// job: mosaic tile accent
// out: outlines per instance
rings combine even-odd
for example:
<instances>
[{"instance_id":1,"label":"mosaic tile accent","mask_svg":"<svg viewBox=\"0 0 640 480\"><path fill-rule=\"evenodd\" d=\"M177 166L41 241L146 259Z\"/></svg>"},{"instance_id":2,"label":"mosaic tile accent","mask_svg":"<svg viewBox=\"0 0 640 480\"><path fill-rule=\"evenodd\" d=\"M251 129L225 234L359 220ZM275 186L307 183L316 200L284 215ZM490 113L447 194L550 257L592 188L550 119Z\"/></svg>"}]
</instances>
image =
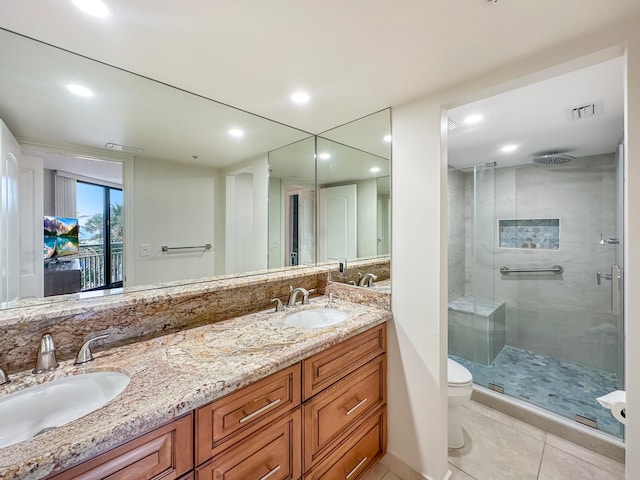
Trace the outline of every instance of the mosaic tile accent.
<instances>
[{"instance_id":1,"label":"mosaic tile accent","mask_svg":"<svg viewBox=\"0 0 640 480\"><path fill-rule=\"evenodd\" d=\"M560 219L503 219L498 221L499 245L500 248L535 249L540 249L555 250L559 249L560 241Z\"/></svg>"},{"instance_id":2,"label":"mosaic tile accent","mask_svg":"<svg viewBox=\"0 0 640 480\"><path fill-rule=\"evenodd\" d=\"M610 412L599 405L596 398L619 388L615 373L590 368L530 352L506 345L491 364L486 366L453 355L449 357L465 366L472 373L474 383L487 387L491 383L503 386L505 394L532 404L573 420L577 414L596 420L599 430L621 438L624 434L623 426L612 416Z\"/></svg>"}]
</instances>

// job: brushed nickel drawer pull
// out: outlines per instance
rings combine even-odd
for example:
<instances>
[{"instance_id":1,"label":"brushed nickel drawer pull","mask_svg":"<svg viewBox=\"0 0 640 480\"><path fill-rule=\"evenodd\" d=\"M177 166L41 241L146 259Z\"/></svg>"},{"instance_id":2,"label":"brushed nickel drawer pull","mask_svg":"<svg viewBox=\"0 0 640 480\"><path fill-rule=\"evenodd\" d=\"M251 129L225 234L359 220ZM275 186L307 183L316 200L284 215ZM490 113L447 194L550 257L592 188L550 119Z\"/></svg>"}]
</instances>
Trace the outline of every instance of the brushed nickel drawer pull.
<instances>
[{"instance_id":1,"label":"brushed nickel drawer pull","mask_svg":"<svg viewBox=\"0 0 640 480\"><path fill-rule=\"evenodd\" d=\"M368 460L368 457L365 457L361 460L360 460L358 464L346 475L345 480L347 480L356 473L359 468Z\"/></svg>"},{"instance_id":2,"label":"brushed nickel drawer pull","mask_svg":"<svg viewBox=\"0 0 640 480\"><path fill-rule=\"evenodd\" d=\"M358 402L357 404L347 411L345 415L348 416L361 406L367 401L367 398L364 398L364 399Z\"/></svg>"},{"instance_id":3,"label":"brushed nickel drawer pull","mask_svg":"<svg viewBox=\"0 0 640 480\"><path fill-rule=\"evenodd\" d=\"M267 410L268 410L279 403L281 402L280 398L279 398L275 400L248 415L247 415L239 420L239 423L244 423L261 414Z\"/></svg>"},{"instance_id":4,"label":"brushed nickel drawer pull","mask_svg":"<svg viewBox=\"0 0 640 480\"><path fill-rule=\"evenodd\" d=\"M267 473L267 474L260 478L259 480L266 480L281 469L281 467L282 466L278 465Z\"/></svg>"}]
</instances>

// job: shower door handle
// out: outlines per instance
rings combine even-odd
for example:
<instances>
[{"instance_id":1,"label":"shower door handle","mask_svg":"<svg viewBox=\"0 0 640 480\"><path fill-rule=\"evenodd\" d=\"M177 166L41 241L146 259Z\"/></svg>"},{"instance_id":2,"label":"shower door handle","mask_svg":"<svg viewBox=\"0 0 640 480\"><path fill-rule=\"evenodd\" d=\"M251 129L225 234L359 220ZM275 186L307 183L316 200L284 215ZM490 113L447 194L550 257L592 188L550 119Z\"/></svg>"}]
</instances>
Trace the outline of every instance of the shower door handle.
<instances>
[{"instance_id":1,"label":"shower door handle","mask_svg":"<svg viewBox=\"0 0 640 480\"><path fill-rule=\"evenodd\" d=\"M617 315L621 314L620 313L620 303L621 299L620 286L621 271L618 265L613 264L611 267L611 272L610 276L611 282L611 312Z\"/></svg>"}]
</instances>

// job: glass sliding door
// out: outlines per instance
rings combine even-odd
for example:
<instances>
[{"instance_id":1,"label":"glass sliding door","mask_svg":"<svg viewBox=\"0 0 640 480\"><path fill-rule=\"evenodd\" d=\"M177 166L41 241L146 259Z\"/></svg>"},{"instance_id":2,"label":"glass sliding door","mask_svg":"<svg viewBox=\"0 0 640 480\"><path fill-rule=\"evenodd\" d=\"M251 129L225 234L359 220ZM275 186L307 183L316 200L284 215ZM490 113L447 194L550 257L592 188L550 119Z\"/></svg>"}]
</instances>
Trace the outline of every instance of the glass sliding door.
<instances>
[{"instance_id":1,"label":"glass sliding door","mask_svg":"<svg viewBox=\"0 0 640 480\"><path fill-rule=\"evenodd\" d=\"M121 287L123 280L123 238L124 234L123 211L123 194L121 189L78 181L77 186L77 208L80 227L79 241L80 247L81 283L82 291Z\"/></svg>"}]
</instances>

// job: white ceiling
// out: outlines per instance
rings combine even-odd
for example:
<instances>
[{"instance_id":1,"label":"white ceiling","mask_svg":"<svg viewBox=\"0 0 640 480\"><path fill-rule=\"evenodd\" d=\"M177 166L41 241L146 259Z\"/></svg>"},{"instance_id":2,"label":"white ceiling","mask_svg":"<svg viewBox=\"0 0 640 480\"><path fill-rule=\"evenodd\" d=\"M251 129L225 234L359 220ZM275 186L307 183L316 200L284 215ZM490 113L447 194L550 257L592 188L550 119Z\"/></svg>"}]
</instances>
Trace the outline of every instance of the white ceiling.
<instances>
[{"instance_id":1,"label":"white ceiling","mask_svg":"<svg viewBox=\"0 0 640 480\"><path fill-rule=\"evenodd\" d=\"M551 153L565 153L575 157L603 154L614 152L623 137L624 116L623 61L621 57L612 60L462 106L448 111L448 118L459 126L448 132L448 165L455 168L465 168L475 165L496 162L498 167L503 167L531 163L533 156ZM595 102L598 106L598 113L591 117L569 120L567 109ZM483 116L482 122L466 126L464 119L477 113ZM511 153L504 153L499 149L506 144L516 145L518 149Z\"/></svg>"},{"instance_id":2,"label":"white ceiling","mask_svg":"<svg viewBox=\"0 0 640 480\"><path fill-rule=\"evenodd\" d=\"M306 2L296 0L246 1L192 0L188 1L162 0L146 1L106 0L114 15L106 20L97 20L79 12L70 1L4 0L0 3L0 26L298 128L315 134L389 106L394 106L481 73L551 45L627 18L640 12L639 0L539 0L533 1L511 0L464 0L448 1L420 0L374 1L369 0ZM301 88L313 95L310 103L302 107L291 104L289 94Z\"/></svg>"}]
</instances>

